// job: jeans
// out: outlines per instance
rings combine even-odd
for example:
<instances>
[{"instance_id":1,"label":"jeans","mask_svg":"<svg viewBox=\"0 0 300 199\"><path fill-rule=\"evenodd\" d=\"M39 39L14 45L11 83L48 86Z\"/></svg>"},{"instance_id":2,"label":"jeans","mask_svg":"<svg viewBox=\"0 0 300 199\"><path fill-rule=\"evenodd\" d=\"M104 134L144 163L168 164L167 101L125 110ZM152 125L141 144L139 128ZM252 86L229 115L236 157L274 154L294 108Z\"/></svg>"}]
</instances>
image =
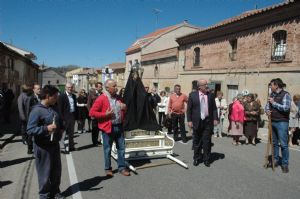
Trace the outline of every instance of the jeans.
<instances>
[{"instance_id":1,"label":"jeans","mask_svg":"<svg viewBox=\"0 0 300 199\"><path fill-rule=\"evenodd\" d=\"M105 170L110 170L112 169L111 164L111 150L113 142L115 141L117 149L118 157L117 164L118 162L118 168L119 172L125 169L126 168L125 159L125 146L124 133L122 125L113 125L112 128L112 132L110 133L102 133L103 141L104 152Z\"/></svg>"},{"instance_id":2,"label":"jeans","mask_svg":"<svg viewBox=\"0 0 300 199\"><path fill-rule=\"evenodd\" d=\"M219 134L222 135L223 129L224 118L221 118L219 122L219 124L215 125L213 131L215 135Z\"/></svg>"},{"instance_id":3,"label":"jeans","mask_svg":"<svg viewBox=\"0 0 300 199\"><path fill-rule=\"evenodd\" d=\"M274 149L274 157L275 161L279 162L279 143L281 144L281 148L282 160L281 164L284 166L287 166L288 164L289 158L288 139L288 122L278 121L272 121L272 133Z\"/></svg>"}]
</instances>

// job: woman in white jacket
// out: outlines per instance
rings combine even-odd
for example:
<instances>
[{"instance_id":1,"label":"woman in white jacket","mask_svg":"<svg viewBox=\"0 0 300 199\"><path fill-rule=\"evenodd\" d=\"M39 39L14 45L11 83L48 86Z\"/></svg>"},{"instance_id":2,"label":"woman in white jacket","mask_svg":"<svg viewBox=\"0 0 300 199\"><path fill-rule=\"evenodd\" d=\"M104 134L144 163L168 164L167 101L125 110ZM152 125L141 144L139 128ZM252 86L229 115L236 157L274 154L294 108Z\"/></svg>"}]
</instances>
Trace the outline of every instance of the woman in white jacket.
<instances>
[{"instance_id":1,"label":"woman in white jacket","mask_svg":"<svg viewBox=\"0 0 300 199\"><path fill-rule=\"evenodd\" d=\"M219 124L215 126L214 127L214 137L218 137L216 136L222 137L223 126L224 118L225 120L225 115L227 111L227 104L226 99L223 98L223 92L219 91L217 93L217 98L216 96L215 101L217 108Z\"/></svg>"},{"instance_id":2,"label":"woman in white jacket","mask_svg":"<svg viewBox=\"0 0 300 199\"><path fill-rule=\"evenodd\" d=\"M163 127L163 125L166 119L166 115L165 113L167 108L167 104L168 98L166 95L166 92L165 91L161 91L160 93L161 101L162 102L158 103L158 111L159 121L159 125Z\"/></svg>"}]
</instances>

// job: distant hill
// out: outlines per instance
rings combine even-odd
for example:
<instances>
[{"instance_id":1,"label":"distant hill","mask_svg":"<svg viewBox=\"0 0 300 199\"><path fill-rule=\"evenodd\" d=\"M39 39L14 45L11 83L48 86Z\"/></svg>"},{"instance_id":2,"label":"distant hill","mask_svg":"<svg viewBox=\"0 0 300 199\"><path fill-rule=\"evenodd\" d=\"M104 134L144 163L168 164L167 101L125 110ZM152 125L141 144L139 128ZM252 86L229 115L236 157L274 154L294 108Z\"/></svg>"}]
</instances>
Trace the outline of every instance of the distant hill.
<instances>
[{"instance_id":1,"label":"distant hill","mask_svg":"<svg viewBox=\"0 0 300 199\"><path fill-rule=\"evenodd\" d=\"M54 71L55 70L60 73L64 75L66 74L66 72L76 69L81 68L81 66L73 65L67 65L66 66L52 67Z\"/></svg>"},{"instance_id":2,"label":"distant hill","mask_svg":"<svg viewBox=\"0 0 300 199\"><path fill-rule=\"evenodd\" d=\"M48 68L46 69L50 68L57 72L58 73L64 76L65 76L66 72L79 68L81 68L81 66L75 65L69 65L54 67L44 65L43 68Z\"/></svg>"}]
</instances>

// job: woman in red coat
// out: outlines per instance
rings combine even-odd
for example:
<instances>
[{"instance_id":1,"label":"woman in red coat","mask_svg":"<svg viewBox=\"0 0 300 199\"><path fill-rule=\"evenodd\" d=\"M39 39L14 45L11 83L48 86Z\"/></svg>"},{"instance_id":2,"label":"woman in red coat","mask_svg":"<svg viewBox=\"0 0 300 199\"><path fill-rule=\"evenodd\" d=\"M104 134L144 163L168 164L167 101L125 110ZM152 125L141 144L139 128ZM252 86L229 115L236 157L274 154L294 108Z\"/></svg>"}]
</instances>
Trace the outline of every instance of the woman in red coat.
<instances>
[{"instance_id":1,"label":"woman in red coat","mask_svg":"<svg viewBox=\"0 0 300 199\"><path fill-rule=\"evenodd\" d=\"M238 94L234 102L233 102L231 115L230 116L231 124L231 128L230 133L233 137L233 142L232 144L236 145L240 144L239 139L243 134L243 125L245 116L244 112L244 108L242 104L243 96L240 94Z\"/></svg>"}]
</instances>

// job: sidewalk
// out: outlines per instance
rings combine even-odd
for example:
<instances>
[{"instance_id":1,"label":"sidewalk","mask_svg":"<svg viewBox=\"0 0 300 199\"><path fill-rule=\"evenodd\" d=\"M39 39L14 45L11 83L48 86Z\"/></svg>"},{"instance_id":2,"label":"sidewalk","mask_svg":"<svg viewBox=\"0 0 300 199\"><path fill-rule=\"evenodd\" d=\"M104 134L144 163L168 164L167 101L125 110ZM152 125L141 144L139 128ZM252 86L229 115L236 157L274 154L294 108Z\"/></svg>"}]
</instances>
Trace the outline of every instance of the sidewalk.
<instances>
[{"instance_id":1,"label":"sidewalk","mask_svg":"<svg viewBox=\"0 0 300 199\"><path fill-rule=\"evenodd\" d=\"M0 149L1 149L8 143L17 135L20 133L20 123L18 113L17 111L13 111L11 115L11 122L10 124L4 123L0 123Z\"/></svg>"}]
</instances>

